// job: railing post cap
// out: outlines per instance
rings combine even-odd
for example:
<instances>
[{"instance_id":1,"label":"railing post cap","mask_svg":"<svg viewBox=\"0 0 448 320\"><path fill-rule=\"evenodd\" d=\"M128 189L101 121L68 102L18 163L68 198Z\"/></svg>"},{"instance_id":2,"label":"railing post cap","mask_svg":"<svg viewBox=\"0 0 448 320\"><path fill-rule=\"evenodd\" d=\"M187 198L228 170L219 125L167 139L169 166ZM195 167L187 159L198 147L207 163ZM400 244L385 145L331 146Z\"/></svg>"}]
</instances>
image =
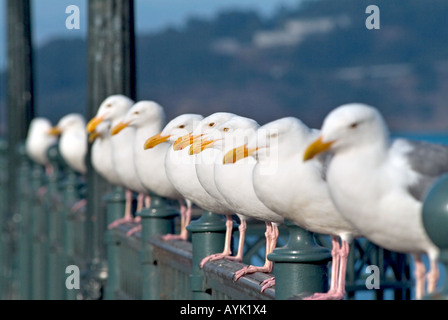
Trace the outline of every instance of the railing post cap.
<instances>
[{"instance_id":1,"label":"railing post cap","mask_svg":"<svg viewBox=\"0 0 448 320\"><path fill-rule=\"evenodd\" d=\"M448 224L448 175L444 175L435 183L429 191L423 203L422 214L422 218L425 229L429 237L434 243L437 246L442 250L448 250L448 234L446 231L446 227Z\"/></svg>"},{"instance_id":2,"label":"railing post cap","mask_svg":"<svg viewBox=\"0 0 448 320\"><path fill-rule=\"evenodd\" d=\"M275 249L272 253L268 255L268 259L275 262L296 263L310 263L319 264L327 263L331 258L331 253L329 249L319 246L315 241L313 233L300 227L288 220L285 220L285 224L288 228L289 234L289 239L287 245L283 247Z\"/></svg>"},{"instance_id":3,"label":"railing post cap","mask_svg":"<svg viewBox=\"0 0 448 320\"><path fill-rule=\"evenodd\" d=\"M191 222L187 228L188 231L193 233L214 232L224 232L226 229L225 223L223 215L213 213L209 211L204 211L200 218Z\"/></svg>"}]
</instances>

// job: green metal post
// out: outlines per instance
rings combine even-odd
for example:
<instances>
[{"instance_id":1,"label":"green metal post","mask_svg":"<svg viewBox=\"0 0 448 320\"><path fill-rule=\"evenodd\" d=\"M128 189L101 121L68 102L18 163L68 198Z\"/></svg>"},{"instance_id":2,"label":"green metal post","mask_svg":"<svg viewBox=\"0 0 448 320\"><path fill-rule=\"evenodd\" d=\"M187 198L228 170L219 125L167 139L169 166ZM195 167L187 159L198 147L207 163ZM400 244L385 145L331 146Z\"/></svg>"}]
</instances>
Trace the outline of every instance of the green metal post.
<instances>
[{"instance_id":1,"label":"green metal post","mask_svg":"<svg viewBox=\"0 0 448 320\"><path fill-rule=\"evenodd\" d=\"M76 172L66 165L65 170L66 174L63 186L63 237L63 244L64 248L63 253L63 257L64 261L62 270L64 278L68 276L65 272L66 267L75 264L74 254L75 252L75 225L76 213L72 211L72 207L79 198L77 190L77 184L78 184ZM65 299L70 300L76 300L80 289L73 289L65 288Z\"/></svg>"},{"instance_id":2,"label":"green metal post","mask_svg":"<svg viewBox=\"0 0 448 320\"><path fill-rule=\"evenodd\" d=\"M53 174L49 177L48 188L49 205L48 216L48 269L47 300L59 300L63 298L63 287L65 283L63 275L63 271L62 250L62 237L61 233L62 229L62 196L60 190L60 180L62 176L60 169L61 164L63 160L59 152L58 146L51 146L47 153L50 162L53 167Z\"/></svg>"},{"instance_id":3,"label":"green metal post","mask_svg":"<svg viewBox=\"0 0 448 320\"><path fill-rule=\"evenodd\" d=\"M142 300L158 300L160 295L158 281L160 278L159 271L161 270L157 266L157 260L152 249L148 242L149 237L158 236L174 232L174 219L178 214L178 212L167 206L165 199L154 194L151 194L151 206L140 211L137 215L141 217L142 229L142 235L141 237L142 245L140 253L140 260L142 271Z\"/></svg>"},{"instance_id":4,"label":"green metal post","mask_svg":"<svg viewBox=\"0 0 448 320\"><path fill-rule=\"evenodd\" d=\"M192 273L190 276L190 289L193 294L193 299L198 300L211 300L211 295L206 283L203 271L200 267L200 263L205 257L223 250L225 239L226 226L224 216L207 211L204 211L201 217L197 220L191 222L187 229L191 233L193 252L193 268Z\"/></svg>"},{"instance_id":5,"label":"green metal post","mask_svg":"<svg viewBox=\"0 0 448 320\"><path fill-rule=\"evenodd\" d=\"M444 266L446 273L448 273L448 233L445 231L448 224L448 175L445 175L437 181L428 193L423 204L422 215L423 223L429 237L440 250L440 261ZM424 299L443 300L448 300L448 274L446 274L443 288L432 294L427 295Z\"/></svg>"},{"instance_id":6,"label":"green metal post","mask_svg":"<svg viewBox=\"0 0 448 320\"><path fill-rule=\"evenodd\" d=\"M7 3L8 43L8 64L7 66L8 78L7 100L8 104L8 143L11 147L16 145L25 140L30 122L34 116L33 74L32 44L31 19L31 11L30 0L8 0ZM16 185L16 173L18 160L18 156L13 148L13 151L8 153L8 171L9 177L8 181L10 193L8 195L9 214L12 215L16 212L15 206L20 202L16 202L16 193L11 191L17 190Z\"/></svg>"},{"instance_id":7,"label":"green metal post","mask_svg":"<svg viewBox=\"0 0 448 320\"><path fill-rule=\"evenodd\" d=\"M6 290L8 263L8 249L7 214L8 210L7 201L8 176L7 171L7 157L8 145L6 139L0 139L0 299L4 299L6 296Z\"/></svg>"},{"instance_id":8,"label":"green metal post","mask_svg":"<svg viewBox=\"0 0 448 320\"><path fill-rule=\"evenodd\" d=\"M107 257L107 265L108 275L105 288L104 299L107 300L115 300L117 297L117 292L119 288L120 280L120 269L119 248L121 244L115 235L115 230L107 230L106 233ZM107 220L107 225L118 219L121 218L125 210L125 190L121 187L117 187L113 192L105 196Z\"/></svg>"},{"instance_id":9,"label":"green metal post","mask_svg":"<svg viewBox=\"0 0 448 320\"><path fill-rule=\"evenodd\" d=\"M31 176L31 191L32 193L30 199L32 199L31 216L30 222L31 222L32 241L31 245L32 251L32 259L31 263L32 269L31 275L32 279L32 293L31 295L33 300L41 300L45 299L46 285L45 279L47 278L46 273L46 252L45 248L46 244L46 225L47 225L45 208L43 199L40 198L38 194L39 189L43 186L43 167L35 162L32 167Z\"/></svg>"},{"instance_id":10,"label":"green metal post","mask_svg":"<svg viewBox=\"0 0 448 320\"><path fill-rule=\"evenodd\" d=\"M32 287L31 250L32 240L31 217L31 205L30 201L31 189L29 184L30 172L30 161L26 154L25 147L22 143L17 148L18 158L20 162L19 168L17 170L17 179L16 183L17 191L17 199L18 203L16 207L18 211L15 222L16 220L18 223L18 257L19 267L18 278L20 285L20 299L25 300L31 300Z\"/></svg>"},{"instance_id":11,"label":"green metal post","mask_svg":"<svg viewBox=\"0 0 448 320\"><path fill-rule=\"evenodd\" d=\"M134 20L134 0L88 0L89 17L88 26L88 50L87 109L86 115L88 119L93 118L97 112L98 108L104 99L113 94L122 94L136 100L135 43ZM88 264L87 280L91 287L88 291L91 299L101 298L101 288L105 285L107 278L107 250L105 245L106 231L106 209L103 200L104 196L112 191L112 186L97 174L90 163L90 147L87 159L88 170L87 177L88 192L87 197L86 240L86 253Z\"/></svg>"},{"instance_id":12,"label":"green metal post","mask_svg":"<svg viewBox=\"0 0 448 320\"><path fill-rule=\"evenodd\" d=\"M328 271L327 264L331 257L330 251L326 248L321 247L316 244L312 233L295 225L289 221L285 221L285 225L289 228L289 239L287 245L283 247L275 249L272 253L268 255L268 259L274 262L274 270L276 285L276 300L284 300L296 295L302 295L307 296L317 292L326 292L328 285Z\"/></svg>"}]
</instances>

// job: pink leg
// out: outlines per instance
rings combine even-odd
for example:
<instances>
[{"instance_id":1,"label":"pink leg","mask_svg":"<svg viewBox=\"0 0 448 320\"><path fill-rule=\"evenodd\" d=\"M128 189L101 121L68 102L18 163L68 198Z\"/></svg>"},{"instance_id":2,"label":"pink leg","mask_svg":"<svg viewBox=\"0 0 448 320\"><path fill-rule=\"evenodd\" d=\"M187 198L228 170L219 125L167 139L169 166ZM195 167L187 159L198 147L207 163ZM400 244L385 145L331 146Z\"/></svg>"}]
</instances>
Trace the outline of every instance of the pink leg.
<instances>
[{"instance_id":1,"label":"pink leg","mask_svg":"<svg viewBox=\"0 0 448 320\"><path fill-rule=\"evenodd\" d=\"M87 201L86 199L82 199L78 201L71 207L71 211L73 212L76 212L87 205Z\"/></svg>"},{"instance_id":2,"label":"pink leg","mask_svg":"<svg viewBox=\"0 0 448 320\"><path fill-rule=\"evenodd\" d=\"M151 197L148 195L146 195L145 198L145 208L149 208L151 205Z\"/></svg>"},{"instance_id":3,"label":"pink leg","mask_svg":"<svg viewBox=\"0 0 448 320\"><path fill-rule=\"evenodd\" d=\"M180 207L181 225L181 231L179 235L169 234L162 236L162 239L166 241L173 240L181 240L186 241L188 238L188 230L186 229L188 216L189 216L191 220L191 211L192 209L190 204L187 208L184 201L183 200L179 200ZM188 203L191 204L191 202Z\"/></svg>"},{"instance_id":4,"label":"pink leg","mask_svg":"<svg viewBox=\"0 0 448 320\"><path fill-rule=\"evenodd\" d=\"M415 254L414 256L413 254L415 261L415 271L416 287L415 291L416 297L417 300L421 300L424 294L425 288L425 266L421 259L421 255L419 255Z\"/></svg>"},{"instance_id":5,"label":"pink leg","mask_svg":"<svg viewBox=\"0 0 448 320\"><path fill-rule=\"evenodd\" d=\"M273 267L273 263L267 257L275 248L279 234L278 232L278 228L276 225L272 225L270 222L266 222L266 230L265 234L266 240L266 251L265 262L264 266L259 267L255 266L247 266L242 269L237 271L234 276L234 281L236 281L243 276L248 274L252 274L257 272L268 273L272 272ZM264 284L262 282L262 287Z\"/></svg>"},{"instance_id":6,"label":"pink leg","mask_svg":"<svg viewBox=\"0 0 448 320\"><path fill-rule=\"evenodd\" d=\"M440 274L437 259L430 259L430 270L427 275L428 283L428 293L432 293L435 292L437 284Z\"/></svg>"},{"instance_id":7,"label":"pink leg","mask_svg":"<svg viewBox=\"0 0 448 320\"><path fill-rule=\"evenodd\" d=\"M132 196L132 191L128 190L126 190L126 196L125 213L124 217L115 221L110 224L109 223L108 229L112 229L117 227L122 224L129 223L133 221L132 212L131 214Z\"/></svg>"},{"instance_id":8,"label":"pink leg","mask_svg":"<svg viewBox=\"0 0 448 320\"><path fill-rule=\"evenodd\" d=\"M231 248L230 248L233 225L232 215L227 215L226 218L226 231L225 244L224 249L222 253L214 254L204 258L199 265L202 269L206 262L222 259L226 258L227 259L235 261L242 261L242 250L238 250L238 255L234 257L232 256L231 255ZM241 245L241 229L240 230L240 241L239 248ZM245 232L243 232L243 237L245 236ZM241 225L240 223L240 229Z\"/></svg>"},{"instance_id":9,"label":"pink leg","mask_svg":"<svg viewBox=\"0 0 448 320\"><path fill-rule=\"evenodd\" d=\"M45 167L45 171L47 176L49 176L53 175L54 171L54 169L52 165L51 164L47 164Z\"/></svg>"},{"instance_id":10,"label":"pink leg","mask_svg":"<svg viewBox=\"0 0 448 320\"><path fill-rule=\"evenodd\" d=\"M137 197L137 205L136 212L140 212L143 209L144 205L145 198L145 194L141 193L139 193Z\"/></svg>"},{"instance_id":11,"label":"pink leg","mask_svg":"<svg viewBox=\"0 0 448 320\"><path fill-rule=\"evenodd\" d=\"M345 295L345 284L347 261L348 256L350 247L346 241L342 241L341 247L336 237L332 237L332 260L332 269L330 289L327 293L317 293L305 299L306 300L342 300Z\"/></svg>"}]
</instances>

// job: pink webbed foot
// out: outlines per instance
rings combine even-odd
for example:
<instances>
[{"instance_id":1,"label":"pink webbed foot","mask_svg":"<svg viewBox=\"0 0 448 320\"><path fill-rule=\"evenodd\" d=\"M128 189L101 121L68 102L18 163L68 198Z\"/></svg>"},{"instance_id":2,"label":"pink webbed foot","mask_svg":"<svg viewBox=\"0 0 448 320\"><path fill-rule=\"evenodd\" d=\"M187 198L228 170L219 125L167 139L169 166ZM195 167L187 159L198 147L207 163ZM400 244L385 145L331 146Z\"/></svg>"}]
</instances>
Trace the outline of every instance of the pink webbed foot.
<instances>
[{"instance_id":1,"label":"pink webbed foot","mask_svg":"<svg viewBox=\"0 0 448 320\"><path fill-rule=\"evenodd\" d=\"M204 267L205 263L212 261L223 259L229 260L231 261L242 262L242 258L237 256L232 256L229 254L223 253L219 253L217 254L213 254L207 257L206 257L201 261L200 266L202 268Z\"/></svg>"},{"instance_id":2,"label":"pink webbed foot","mask_svg":"<svg viewBox=\"0 0 448 320\"><path fill-rule=\"evenodd\" d=\"M130 223L134 222L134 218L131 216L124 217L120 219L116 220L113 222L109 224L108 229L112 229L118 227L118 226L126 223Z\"/></svg>"},{"instance_id":3,"label":"pink webbed foot","mask_svg":"<svg viewBox=\"0 0 448 320\"><path fill-rule=\"evenodd\" d=\"M257 267L255 266L250 265L250 266L245 267L237 271L234 276L234 281L236 281L243 276L250 274L256 273L257 272L266 273L270 273L272 270L272 268L268 266Z\"/></svg>"},{"instance_id":4,"label":"pink webbed foot","mask_svg":"<svg viewBox=\"0 0 448 320\"><path fill-rule=\"evenodd\" d=\"M316 293L311 296L305 298L302 300L343 300L346 293L339 291L336 290L332 291L331 290L326 293Z\"/></svg>"},{"instance_id":5,"label":"pink webbed foot","mask_svg":"<svg viewBox=\"0 0 448 320\"><path fill-rule=\"evenodd\" d=\"M261 287L261 292L263 292L268 289L274 286L275 286L275 277L271 277L271 278L265 280L261 283L262 289Z\"/></svg>"},{"instance_id":6,"label":"pink webbed foot","mask_svg":"<svg viewBox=\"0 0 448 320\"><path fill-rule=\"evenodd\" d=\"M87 205L87 201L86 199L82 199L78 201L71 207L71 211L73 212L76 212Z\"/></svg>"},{"instance_id":7,"label":"pink webbed foot","mask_svg":"<svg viewBox=\"0 0 448 320\"><path fill-rule=\"evenodd\" d=\"M183 232L185 233L175 234L167 234L162 236L162 239L165 241L176 240L187 241L188 237L188 232Z\"/></svg>"},{"instance_id":8,"label":"pink webbed foot","mask_svg":"<svg viewBox=\"0 0 448 320\"><path fill-rule=\"evenodd\" d=\"M142 226L141 224L129 230L126 234L128 236L130 236L137 232L140 232L142 230Z\"/></svg>"}]
</instances>

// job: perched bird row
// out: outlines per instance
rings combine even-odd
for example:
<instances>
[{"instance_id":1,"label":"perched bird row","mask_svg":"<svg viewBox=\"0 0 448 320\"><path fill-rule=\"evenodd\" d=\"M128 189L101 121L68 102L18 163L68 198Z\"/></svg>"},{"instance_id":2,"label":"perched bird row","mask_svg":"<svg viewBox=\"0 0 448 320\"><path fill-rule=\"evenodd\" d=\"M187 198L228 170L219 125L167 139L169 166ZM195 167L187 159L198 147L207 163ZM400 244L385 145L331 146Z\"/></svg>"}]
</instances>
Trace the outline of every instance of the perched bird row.
<instances>
[{"instance_id":1,"label":"perched bird row","mask_svg":"<svg viewBox=\"0 0 448 320\"><path fill-rule=\"evenodd\" d=\"M260 272L271 273L273 265L267 257L276 247L279 225L286 219L311 232L330 235L332 244L332 266L329 292L313 294L309 299L343 299L345 294L345 276L350 244L355 237L363 237L382 247L393 251L412 254L416 263L416 296L421 299L425 290L425 269L420 255L427 254L432 262L428 276L428 292L435 290L439 274L437 266L439 251L427 236L421 220L422 203L427 190L436 179L448 171L448 146L398 139L392 142L384 120L377 109L363 104L347 104L334 109L325 119L321 130L311 129L297 118L289 117L276 120L261 126L254 120L234 114L221 112L204 117L196 114L183 114L166 123L164 109L154 101L135 102L123 95L112 95L101 104L95 117L86 126L80 115L67 115L51 130L49 123L39 119L40 125L30 126L30 145L45 148L55 142L42 133L62 133L59 145L62 156L72 168L82 174L86 173L85 158L87 147L86 127L92 143L91 161L95 171L112 184L126 188L127 202L124 217L108 227L112 228L124 222L139 222L131 213L132 192L139 193L138 210L150 206L151 194L179 201L181 218L181 230L179 235L164 235L165 240L188 240L187 227L191 220L193 203L204 210L226 216L226 238L224 250L201 260L201 267L209 261L224 258L242 262L247 220L256 219L266 223L266 258L263 267L249 266L235 272L235 280L249 273ZM238 251L233 257L230 243L233 226L233 214L240 219ZM42 152L29 147L30 156L43 165L49 167ZM271 278L263 284L263 290L275 284L275 279Z\"/></svg>"}]
</instances>

